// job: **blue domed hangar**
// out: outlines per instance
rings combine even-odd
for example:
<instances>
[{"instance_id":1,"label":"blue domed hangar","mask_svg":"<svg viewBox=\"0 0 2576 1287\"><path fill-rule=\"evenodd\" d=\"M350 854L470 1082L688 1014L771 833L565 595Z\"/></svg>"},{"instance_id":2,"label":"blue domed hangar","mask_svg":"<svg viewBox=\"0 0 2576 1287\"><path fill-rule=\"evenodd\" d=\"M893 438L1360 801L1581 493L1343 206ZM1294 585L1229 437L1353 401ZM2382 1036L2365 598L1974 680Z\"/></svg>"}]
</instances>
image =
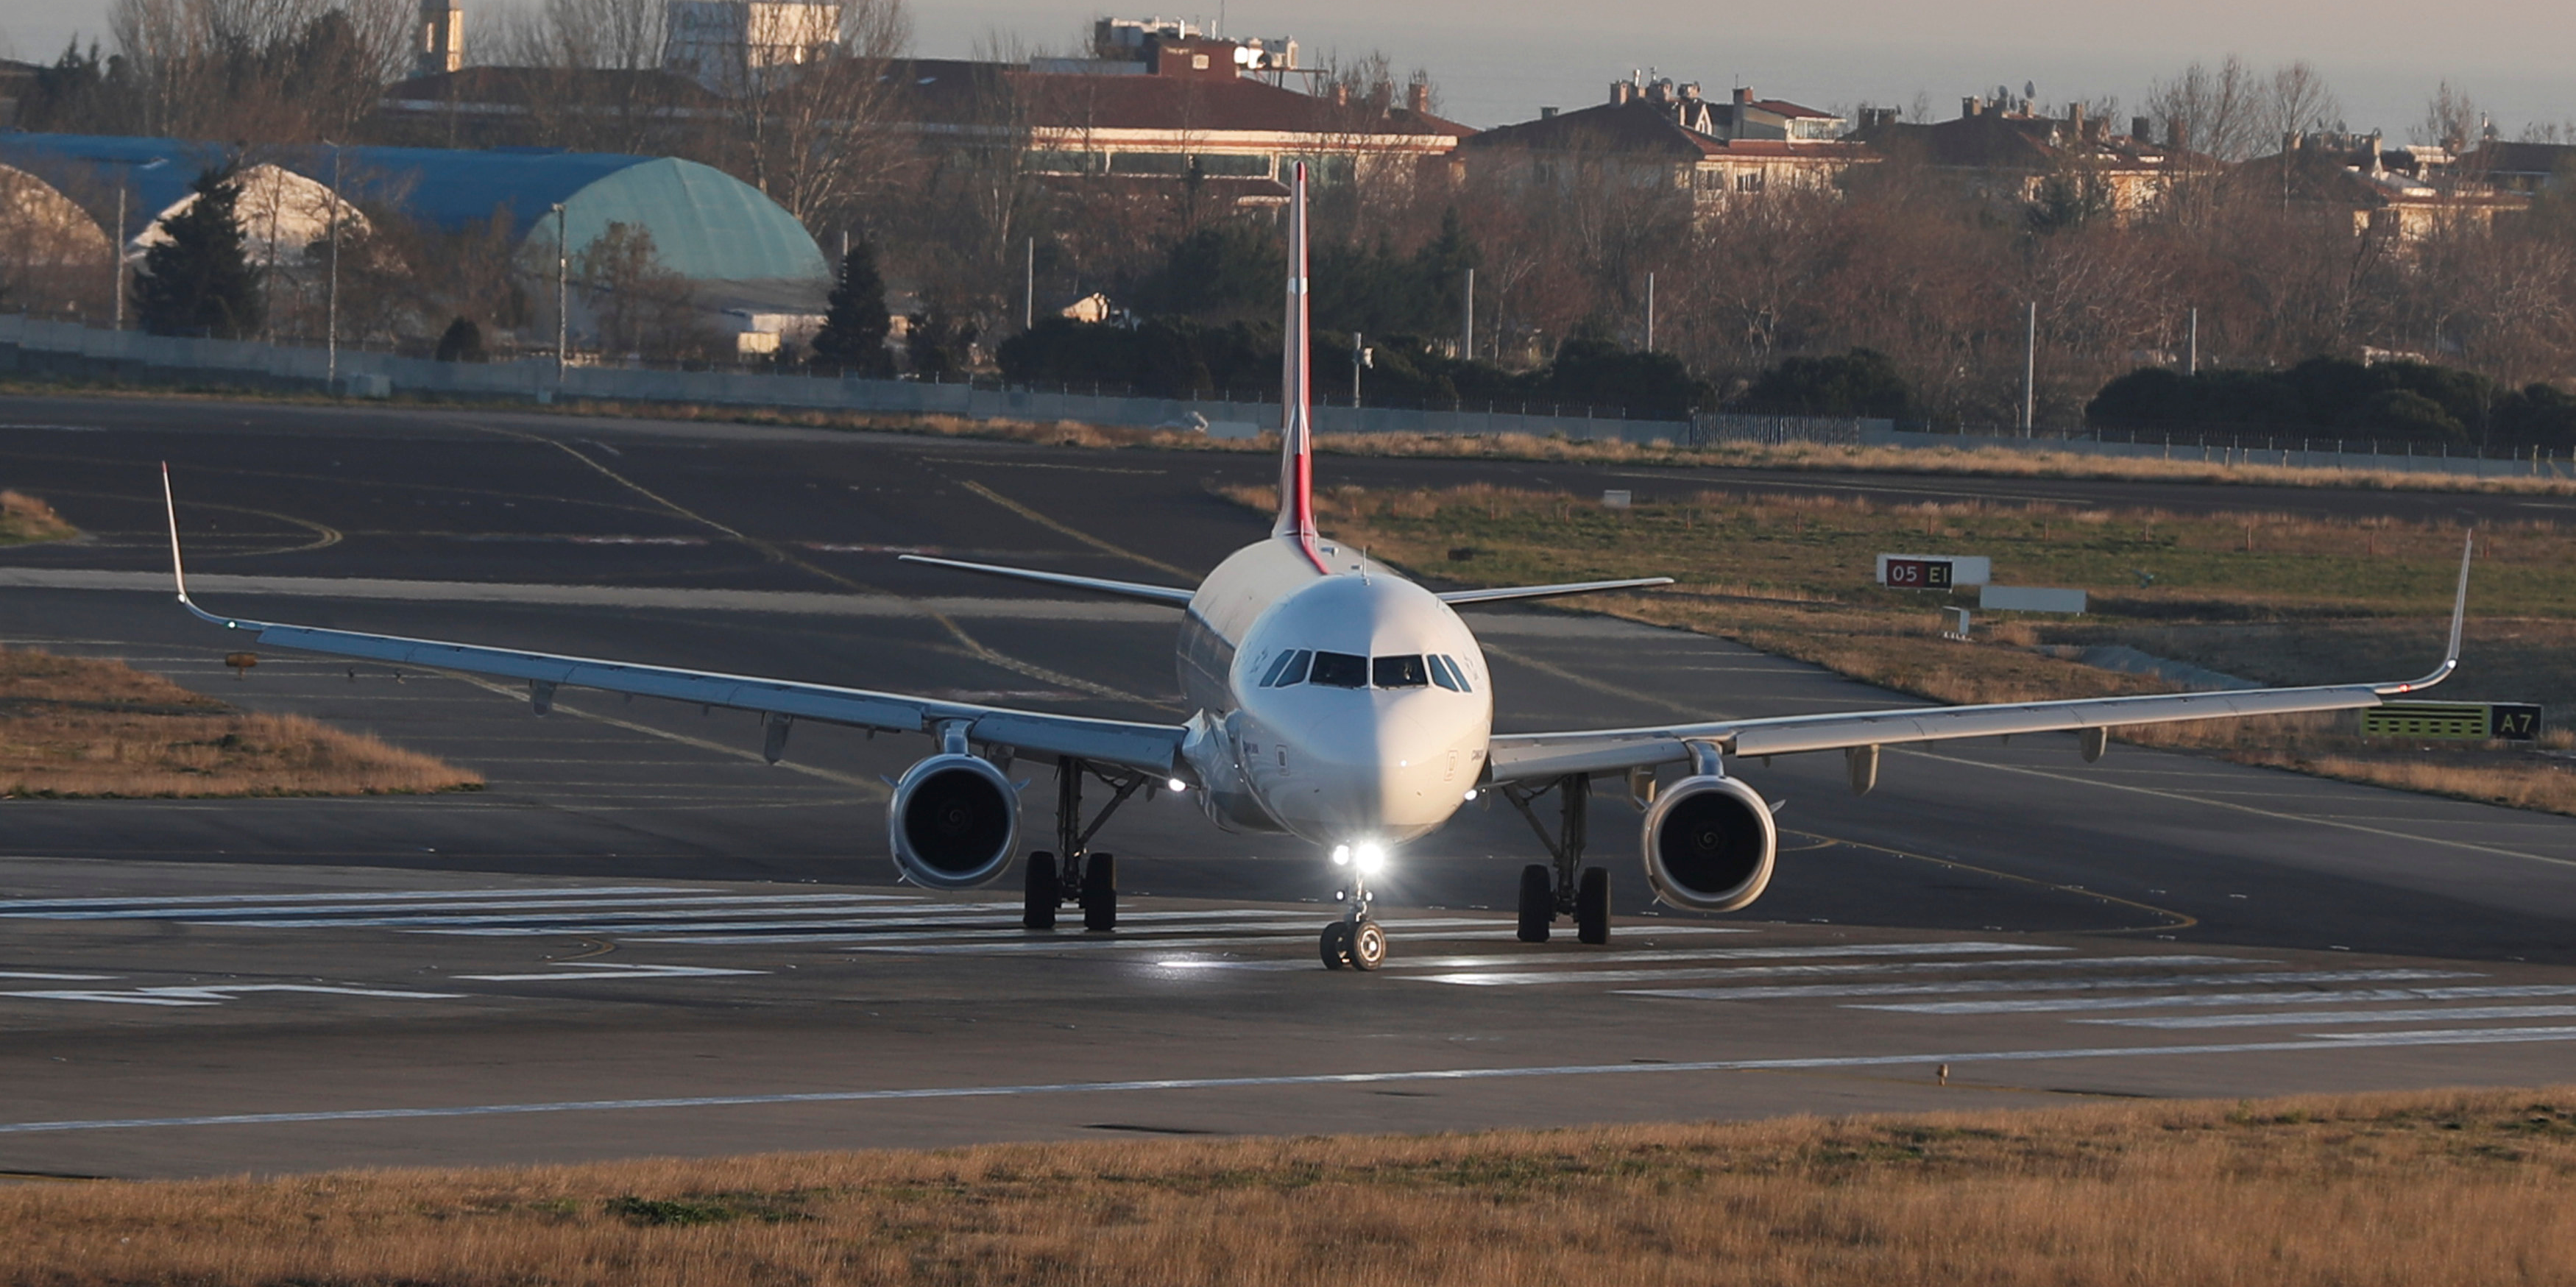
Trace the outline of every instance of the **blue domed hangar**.
<instances>
[{"instance_id":1,"label":"blue domed hangar","mask_svg":"<svg viewBox=\"0 0 2576 1287\"><path fill-rule=\"evenodd\" d=\"M820 248L795 217L756 189L710 166L674 158L529 149L460 150L386 147L276 146L240 150L214 144L155 138L0 133L0 175L26 187L31 179L61 198L49 208L79 210L114 239L132 265L161 237L160 224L196 200L191 187L205 169L235 165L242 192L235 211L252 259L290 288L314 276L334 220L345 234L366 224L366 210L407 220L425 233L472 234L505 241L524 289L549 330L559 246L569 246L575 263L605 277L609 261L647 262L653 280L711 331L739 331L746 314L800 315L821 313L833 276ZM612 283L575 277L571 313L576 332L599 327ZM641 237L649 237L650 256L640 256Z\"/></svg>"}]
</instances>

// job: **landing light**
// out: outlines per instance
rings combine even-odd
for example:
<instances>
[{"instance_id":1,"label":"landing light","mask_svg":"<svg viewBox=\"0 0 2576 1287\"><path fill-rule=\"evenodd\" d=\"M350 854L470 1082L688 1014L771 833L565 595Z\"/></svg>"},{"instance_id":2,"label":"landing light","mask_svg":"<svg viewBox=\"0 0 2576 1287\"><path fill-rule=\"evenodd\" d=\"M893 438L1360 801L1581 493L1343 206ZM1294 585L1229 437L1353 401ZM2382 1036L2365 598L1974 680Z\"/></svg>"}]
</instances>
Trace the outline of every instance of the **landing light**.
<instances>
[{"instance_id":1,"label":"landing light","mask_svg":"<svg viewBox=\"0 0 2576 1287\"><path fill-rule=\"evenodd\" d=\"M1478 793L1475 789L1471 788L1464 792L1464 800L1470 802L1474 801L1477 797Z\"/></svg>"},{"instance_id":2,"label":"landing light","mask_svg":"<svg viewBox=\"0 0 2576 1287\"><path fill-rule=\"evenodd\" d=\"M1332 850L1331 859L1335 866L1347 866L1351 860L1351 848L1347 845L1338 845Z\"/></svg>"},{"instance_id":3,"label":"landing light","mask_svg":"<svg viewBox=\"0 0 2576 1287\"><path fill-rule=\"evenodd\" d=\"M1364 843L1356 847L1354 855L1359 871L1365 875L1375 875L1383 870L1386 860L1386 854L1383 847L1374 843Z\"/></svg>"},{"instance_id":4,"label":"landing light","mask_svg":"<svg viewBox=\"0 0 2576 1287\"><path fill-rule=\"evenodd\" d=\"M1186 791L1188 785L1183 780L1176 778L1167 779L1166 787L1169 791L1177 793Z\"/></svg>"}]
</instances>

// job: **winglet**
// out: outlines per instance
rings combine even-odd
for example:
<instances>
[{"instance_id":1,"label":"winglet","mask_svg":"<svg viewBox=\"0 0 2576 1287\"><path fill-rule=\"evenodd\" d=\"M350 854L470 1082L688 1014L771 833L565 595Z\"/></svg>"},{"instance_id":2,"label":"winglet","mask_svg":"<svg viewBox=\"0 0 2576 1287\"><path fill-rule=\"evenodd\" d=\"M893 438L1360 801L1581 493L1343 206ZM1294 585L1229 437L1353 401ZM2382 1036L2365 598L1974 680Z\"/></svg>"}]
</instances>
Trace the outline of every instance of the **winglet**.
<instances>
[{"instance_id":1,"label":"winglet","mask_svg":"<svg viewBox=\"0 0 2576 1287\"><path fill-rule=\"evenodd\" d=\"M174 495L167 461L161 463L172 560L172 567L178 602L189 612L202 620L222 625L229 629L263 628L260 623L249 623L208 613L192 602L187 590L177 525Z\"/></svg>"},{"instance_id":2,"label":"winglet","mask_svg":"<svg viewBox=\"0 0 2576 1287\"><path fill-rule=\"evenodd\" d=\"M184 605L190 603L185 581L175 509L175 499L168 466L165 460L161 465L174 577L178 601Z\"/></svg>"},{"instance_id":3,"label":"winglet","mask_svg":"<svg viewBox=\"0 0 2576 1287\"><path fill-rule=\"evenodd\" d=\"M2443 681L2456 669L2461 652L2465 617L2465 607L2474 547L2474 529L2470 529L2465 538L2445 656L2437 668L2424 677L2405 683L2377 686L2376 691L2383 696L2399 695L2430 687Z\"/></svg>"}]
</instances>

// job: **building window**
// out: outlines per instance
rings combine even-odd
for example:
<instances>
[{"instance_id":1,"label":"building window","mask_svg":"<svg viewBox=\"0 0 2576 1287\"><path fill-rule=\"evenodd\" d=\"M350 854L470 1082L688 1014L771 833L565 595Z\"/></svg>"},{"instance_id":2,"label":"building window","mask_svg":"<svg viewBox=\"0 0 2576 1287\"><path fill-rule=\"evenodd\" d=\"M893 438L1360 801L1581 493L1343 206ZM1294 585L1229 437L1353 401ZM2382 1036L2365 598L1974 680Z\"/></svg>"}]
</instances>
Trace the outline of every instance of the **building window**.
<instances>
[{"instance_id":1,"label":"building window","mask_svg":"<svg viewBox=\"0 0 2576 1287\"><path fill-rule=\"evenodd\" d=\"M1032 150L1024 153L1023 160L1024 169L1031 172L1058 174L1087 174L1100 172L1104 158L1102 154L1072 151Z\"/></svg>"},{"instance_id":2,"label":"building window","mask_svg":"<svg viewBox=\"0 0 2576 1287\"><path fill-rule=\"evenodd\" d=\"M1114 174L1176 177L1187 173L1187 159L1184 155L1176 153L1120 152L1110 156L1109 172Z\"/></svg>"},{"instance_id":3,"label":"building window","mask_svg":"<svg viewBox=\"0 0 2576 1287\"><path fill-rule=\"evenodd\" d=\"M1268 178L1272 175L1271 158L1266 155L1215 155L1203 154L1195 158L1200 173L1209 177L1233 177Z\"/></svg>"},{"instance_id":4,"label":"building window","mask_svg":"<svg viewBox=\"0 0 2576 1287\"><path fill-rule=\"evenodd\" d=\"M1761 193L1765 187L1765 173L1761 171L1748 171L1736 175L1735 187L1738 192L1747 193Z\"/></svg>"}]
</instances>

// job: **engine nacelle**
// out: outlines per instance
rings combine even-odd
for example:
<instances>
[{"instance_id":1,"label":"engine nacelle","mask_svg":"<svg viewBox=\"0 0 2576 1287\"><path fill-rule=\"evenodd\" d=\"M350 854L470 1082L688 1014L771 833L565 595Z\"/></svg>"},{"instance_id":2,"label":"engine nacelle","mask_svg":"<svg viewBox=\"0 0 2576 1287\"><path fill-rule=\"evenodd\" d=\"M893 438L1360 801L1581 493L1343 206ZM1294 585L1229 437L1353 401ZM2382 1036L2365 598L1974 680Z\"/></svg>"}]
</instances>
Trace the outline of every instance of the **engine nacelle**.
<instances>
[{"instance_id":1,"label":"engine nacelle","mask_svg":"<svg viewBox=\"0 0 2576 1287\"><path fill-rule=\"evenodd\" d=\"M1019 813L1018 794L999 768L986 759L963 753L944 753L912 765L895 785L889 808L889 844L897 866L910 882L932 889L953 890L985 885L1004 873L1014 854Z\"/></svg>"},{"instance_id":2,"label":"engine nacelle","mask_svg":"<svg viewBox=\"0 0 2576 1287\"><path fill-rule=\"evenodd\" d=\"M1737 779L1709 776L1685 778L1663 792L1648 811L1643 828L1643 855L1646 874L1659 900L1680 909L1723 913L1745 907L1760 897L1773 873L1778 837L1770 808L1758 793Z\"/></svg>"}]
</instances>

